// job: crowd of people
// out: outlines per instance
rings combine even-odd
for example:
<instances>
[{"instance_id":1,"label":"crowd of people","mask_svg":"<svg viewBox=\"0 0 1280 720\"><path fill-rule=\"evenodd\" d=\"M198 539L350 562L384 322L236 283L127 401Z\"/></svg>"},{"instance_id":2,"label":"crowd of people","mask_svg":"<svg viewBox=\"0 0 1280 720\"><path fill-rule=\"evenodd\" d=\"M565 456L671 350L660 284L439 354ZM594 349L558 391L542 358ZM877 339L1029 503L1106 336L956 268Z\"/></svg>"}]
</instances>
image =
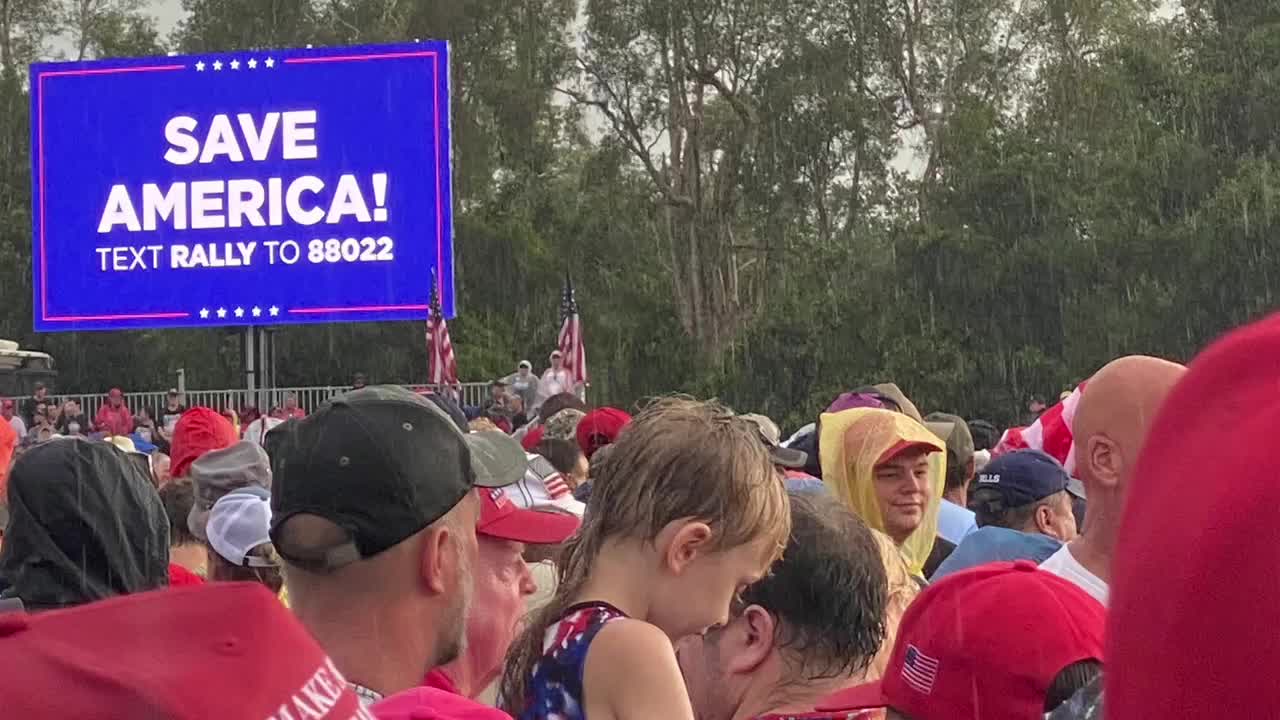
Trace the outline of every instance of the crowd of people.
<instances>
[{"instance_id":1,"label":"crowd of people","mask_svg":"<svg viewBox=\"0 0 1280 720\"><path fill-rule=\"evenodd\" d=\"M1144 355L1115 358L1024 426L1000 430L987 420L920 408L892 381L852 387L787 439L770 418L687 397L664 397L641 404L634 413L586 404L581 388L563 383L556 353L541 378L523 360L478 407L462 407L453 396L365 383L307 412L294 402L244 423L171 394L165 407L134 415L114 389L93 422L41 391L4 416L41 431L14 455L0 502L0 707L15 717L580 720L669 718L692 720L968 720L1271 717L1274 643L1248 641L1274 626L1271 525L1253 514L1274 508L1266 442L1280 352L1280 315L1223 338L1188 366ZM1260 551L1262 566L1241 567L1245 547Z\"/></svg>"},{"instance_id":2,"label":"crowd of people","mask_svg":"<svg viewBox=\"0 0 1280 720\"><path fill-rule=\"evenodd\" d=\"M13 432L11 441L18 452L36 444L60 437L86 437L97 439L108 437L127 437L141 450L149 454L154 450L167 454L177 421L187 408L183 394L176 388L170 388L166 394L165 403L157 407L142 405L132 409L125 393L120 388L112 388L91 420L84 412L75 398L58 399L50 395L46 385L37 382L32 396L20 401L0 398L0 418L7 429L0 429L0 433ZM306 412L301 408L296 393L290 392L284 394L281 404L272 407L264 413L251 403L238 408L222 408L219 413L243 433L256 432L260 434L286 420L304 417Z\"/></svg>"}]
</instances>

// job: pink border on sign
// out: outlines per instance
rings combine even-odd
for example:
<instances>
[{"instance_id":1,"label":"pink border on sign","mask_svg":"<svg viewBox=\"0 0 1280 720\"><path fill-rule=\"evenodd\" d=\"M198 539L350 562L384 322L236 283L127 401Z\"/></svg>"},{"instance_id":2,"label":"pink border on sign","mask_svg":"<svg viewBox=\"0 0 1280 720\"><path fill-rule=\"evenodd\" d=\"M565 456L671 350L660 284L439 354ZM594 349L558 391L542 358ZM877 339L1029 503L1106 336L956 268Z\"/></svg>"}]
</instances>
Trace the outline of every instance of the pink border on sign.
<instances>
[{"instance_id":1,"label":"pink border on sign","mask_svg":"<svg viewBox=\"0 0 1280 720\"><path fill-rule=\"evenodd\" d=\"M41 317L44 322L66 322L104 320L149 319L164 319L190 317L191 313L183 312L47 317L47 295L45 239L46 228L45 215L44 129L43 120L44 82L46 77L183 70L186 65L164 65L42 72L38 77L39 99L37 107L40 204L40 229ZM437 51L415 51L363 55L325 56L285 58L283 64L299 64L432 57L433 79L439 79L439 60ZM440 173L441 133L437 132L434 152L437 222L437 268L443 267L443 197ZM388 305L384 306L356 306L336 308L289 308L288 313L301 314L349 313L412 310L428 310L430 305ZM433 122L436 129L440 127L439 111L441 100L438 94L433 99Z\"/></svg>"},{"instance_id":2,"label":"pink border on sign","mask_svg":"<svg viewBox=\"0 0 1280 720\"><path fill-rule=\"evenodd\" d=\"M438 52L424 50L362 55L321 56L286 58L283 62L287 64L306 64L425 57L431 57L433 66L433 80L439 80ZM441 100L437 95L433 100L433 125L437 129L434 150L434 168L436 185L437 237L437 273L443 264L443 200L440 159L441 134L438 130L440 126L439 109ZM352 306L340 308L294 308L287 311L294 314L310 314L376 312L406 310L429 310L429 305L397 305L395 306ZM436 88L433 82L433 94Z\"/></svg>"},{"instance_id":3,"label":"pink border on sign","mask_svg":"<svg viewBox=\"0 0 1280 720\"><path fill-rule=\"evenodd\" d=\"M425 310L429 309L429 305L387 305L385 306L358 306L327 308L311 308L289 309L288 312L299 314L338 313L351 312L371 312L388 311L411 310Z\"/></svg>"},{"instance_id":4,"label":"pink border on sign","mask_svg":"<svg viewBox=\"0 0 1280 720\"><path fill-rule=\"evenodd\" d=\"M47 312L47 283L45 237L47 230L45 207L46 201L44 150L45 133L43 119L44 82L46 78L60 76L76 76L184 70L186 65L162 65L160 66L140 66L116 68L49 71L40 73L37 80L39 97L37 108L37 117L39 140L37 151L39 160L40 216L40 267L41 317L43 322L69 322L99 320L158 319L188 317L190 313L181 312L165 313L146 313L88 316L66 316L48 317Z\"/></svg>"}]
</instances>

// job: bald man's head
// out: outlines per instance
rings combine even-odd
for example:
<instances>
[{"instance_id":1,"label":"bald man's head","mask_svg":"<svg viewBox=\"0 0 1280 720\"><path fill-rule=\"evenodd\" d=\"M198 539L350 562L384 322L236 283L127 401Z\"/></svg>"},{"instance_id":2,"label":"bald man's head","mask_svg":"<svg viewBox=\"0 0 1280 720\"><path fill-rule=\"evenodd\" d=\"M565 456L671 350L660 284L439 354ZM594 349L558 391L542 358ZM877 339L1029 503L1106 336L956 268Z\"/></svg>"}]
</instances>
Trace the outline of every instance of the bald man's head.
<instances>
[{"instance_id":1,"label":"bald man's head","mask_svg":"<svg viewBox=\"0 0 1280 720\"><path fill-rule=\"evenodd\" d=\"M1076 450L1077 472L1084 483L1092 505L1096 495L1115 494L1122 498L1148 431L1160 407L1172 388L1187 370L1183 365L1154 357L1134 355L1120 358L1107 364L1090 378L1075 414L1072 427Z\"/></svg>"}]
</instances>

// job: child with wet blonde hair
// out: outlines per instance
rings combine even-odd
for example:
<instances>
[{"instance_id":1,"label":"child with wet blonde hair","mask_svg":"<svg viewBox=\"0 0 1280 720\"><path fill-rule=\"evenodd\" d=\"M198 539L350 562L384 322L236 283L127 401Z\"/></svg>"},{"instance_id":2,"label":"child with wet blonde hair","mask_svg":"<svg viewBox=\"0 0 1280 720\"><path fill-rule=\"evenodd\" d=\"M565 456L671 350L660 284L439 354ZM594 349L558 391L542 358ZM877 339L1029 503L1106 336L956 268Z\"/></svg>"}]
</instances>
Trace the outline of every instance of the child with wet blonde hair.
<instances>
[{"instance_id":1,"label":"child with wet blonde hair","mask_svg":"<svg viewBox=\"0 0 1280 720\"><path fill-rule=\"evenodd\" d=\"M670 397L653 402L623 431L596 478L581 531L567 542L558 563L560 579L555 596L530 622L511 650L502 684L502 705L518 720L652 720L692 720L693 714L673 649L673 641L726 622L734 596L764 575L783 550L790 532L789 504L784 484L755 425L715 403Z\"/></svg>"}]
</instances>

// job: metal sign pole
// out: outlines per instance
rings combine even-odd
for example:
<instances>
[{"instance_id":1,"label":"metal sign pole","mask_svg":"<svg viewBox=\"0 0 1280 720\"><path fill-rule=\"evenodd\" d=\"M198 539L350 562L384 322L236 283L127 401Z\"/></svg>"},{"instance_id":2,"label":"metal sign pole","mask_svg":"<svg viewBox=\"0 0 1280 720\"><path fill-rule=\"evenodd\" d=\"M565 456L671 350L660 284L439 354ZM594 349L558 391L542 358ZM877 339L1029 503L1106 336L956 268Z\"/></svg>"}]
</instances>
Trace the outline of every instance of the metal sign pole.
<instances>
[{"instance_id":1,"label":"metal sign pole","mask_svg":"<svg viewBox=\"0 0 1280 720\"><path fill-rule=\"evenodd\" d=\"M242 336L242 355L243 369L245 381L246 398L256 403L256 394L258 381L257 374L257 355L255 351L255 343L256 327L250 326L243 329Z\"/></svg>"}]
</instances>

